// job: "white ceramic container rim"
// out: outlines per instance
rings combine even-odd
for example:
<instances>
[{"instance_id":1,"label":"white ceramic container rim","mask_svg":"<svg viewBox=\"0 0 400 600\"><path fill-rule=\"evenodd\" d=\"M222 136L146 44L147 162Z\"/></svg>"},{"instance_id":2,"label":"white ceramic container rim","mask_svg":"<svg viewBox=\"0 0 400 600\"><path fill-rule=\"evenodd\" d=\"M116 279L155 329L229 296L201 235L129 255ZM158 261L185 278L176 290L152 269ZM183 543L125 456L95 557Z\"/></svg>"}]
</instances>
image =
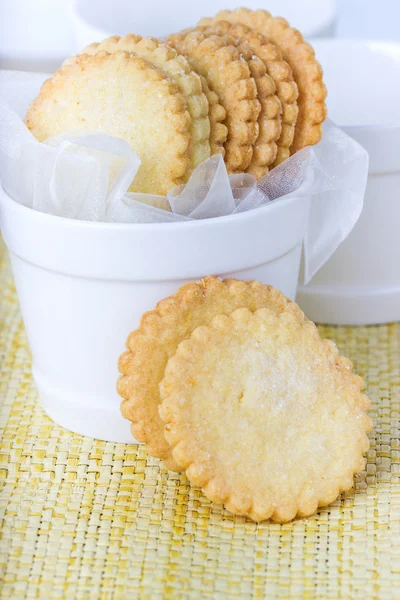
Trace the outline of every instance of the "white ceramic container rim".
<instances>
[{"instance_id":1,"label":"white ceramic container rim","mask_svg":"<svg viewBox=\"0 0 400 600\"><path fill-rule=\"evenodd\" d=\"M49 416L64 427L81 434L110 441L125 442L133 441L129 432L129 424L120 413L115 384L118 375L116 365L129 331L137 327L144 312L153 308L157 302L175 292L183 284L211 274L242 279L257 279L277 286L294 299L297 286L302 244L308 225L312 198L308 196L280 199L263 207L235 215L191 222L148 224L114 224L86 222L62 218L38 212L17 203L0 189L0 222L5 242L9 247L19 299L33 358L32 370L44 408Z\"/></svg>"},{"instance_id":2,"label":"white ceramic container rim","mask_svg":"<svg viewBox=\"0 0 400 600\"><path fill-rule=\"evenodd\" d=\"M309 217L309 210L304 210L304 203L310 203L310 197L293 197L274 201L265 206L242 213L222 217L173 223L137 224L100 223L62 218L33 210L14 201L1 188L0 193L0 207L1 225L5 242L12 252L28 262L59 273L97 279L128 281L162 281L182 278L182 272L189 279L209 274L209 265L213 264L213 273L226 273L244 270L257 264L253 257L258 256L260 265L284 255L303 241ZM243 235L250 228L251 236ZM74 252L67 252L73 246ZM112 239L112 250L109 244Z\"/></svg>"}]
</instances>

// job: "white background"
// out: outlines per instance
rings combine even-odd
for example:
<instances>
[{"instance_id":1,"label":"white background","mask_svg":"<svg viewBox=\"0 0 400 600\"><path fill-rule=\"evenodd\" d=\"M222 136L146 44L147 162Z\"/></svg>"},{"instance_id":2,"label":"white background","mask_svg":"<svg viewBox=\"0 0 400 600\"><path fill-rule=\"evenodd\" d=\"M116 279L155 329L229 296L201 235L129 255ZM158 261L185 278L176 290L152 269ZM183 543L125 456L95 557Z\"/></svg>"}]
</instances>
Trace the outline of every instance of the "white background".
<instances>
[{"instance_id":1,"label":"white background","mask_svg":"<svg viewBox=\"0 0 400 600\"><path fill-rule=\"evenodd\" d=\"M43 71L53 70L59 66L63 59L74 51L74 21L71 17L71 8L73 0L0 0L0 68L12 68ZM373 39L400 40L400 0L337 0L338 8L336 35L340 37ZM141 11L145 9L151 12L152 0L131 0L131 5ZM101 2L86 0L94 6L93 10L98 12ZM269 9L268 0L259 0L259 6ZM192 0L182 0L182 6L188 8ZM305 5L301 0L292 0L295 6ZM316 8L325 0L315 0ZM226 0L226 6L230 6L230 1ZM207 3L203 0L202 7ZM241 3L246 5L246 0Z\"/></svg>"}]
</instances>

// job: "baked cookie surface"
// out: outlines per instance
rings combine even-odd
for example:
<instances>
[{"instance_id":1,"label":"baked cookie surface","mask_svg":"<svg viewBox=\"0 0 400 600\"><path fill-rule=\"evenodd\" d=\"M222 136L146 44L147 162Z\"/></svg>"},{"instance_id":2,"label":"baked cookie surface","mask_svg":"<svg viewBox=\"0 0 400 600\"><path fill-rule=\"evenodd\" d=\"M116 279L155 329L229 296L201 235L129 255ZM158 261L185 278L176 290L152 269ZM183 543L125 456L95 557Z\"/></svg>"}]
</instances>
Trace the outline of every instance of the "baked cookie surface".
<instances>
[{"instance_id":1,"label":"baked cookie surface","mask_svg":"<svg viewBox=\"0 0 400 600\"><path fill-rule=\"evenodd\" d=\"M275 82L268 72L266 63L256 54L253 46L246 41L229 35L229 29L236 26L226 22L226 27L218 27L224 23L219 21L215 27L197 27L196 30L201 32L202 36L207 37L218 35L223 36L231 45L236 47L243 59L247 61L252 76L256 84L257 96L261 108L258 118L259 132L253 146L253 152L251 160L245 172L253 174L257 179L268 173L270 167L276 159L278 151L278 143L282 130L282 104L278 96Z\"/></svg>"},{"instance_id":2,"label":"baked cookie surface","mask_svg":"<svg viewBox=\"0 0 400 600\"><path fill-rule=\"evenodd\" d=\"M204 36L200 30L190 29L179 33L170 35L166 42L186 57L194 70L205 78L211 90L215 92L226 112L225 124L228 131L227 140L225 144L225 163L229 173L239 173L245 171L250 164L253 154L253 146L259 135L258 117L261 109L257 96L257 88L248 65L236 47L230 43L227 37L215 35Z\"/></svg>"},{"instance_id":3,"label":"baked cookie surface","mask_svg":"<svg viewBox=\"0 0 400 600\"><path fill-rule=\"evenodd\" d=\"M275 312L282 312L291 302L283 294L274 288L255 281L221 280L211 275L197 283L188 284L179 289L177 293L159 302L155 309L144 314L141 320L140 327L129 335L127 342L127 351L122 354L119 361L119 369L122 375L118 382L118 392L123 399L121 405L122 415L132 422L132 433L137 440L146 443L149 453L154 456L162 459L170 470L181 470L172 456L171 448L164 436L164 425L158 411L160 400L159 385L163 378L167 362L175 353L180 342L188 338L196 327L209 323L216 315L229 314L236 309L244 307L252 311L262 307L268 307Z\"/></svg>"},{"instance_id":4,"label":"baked cookie surface","mask_svg":"<svg viewBox=\"0 0 400 600\"><path fill-rule=\"evenodd\" d=\"M210 324L196 329L188 340L183 341L169 361L160 387L162 400L160 414L165 423L165 435L172 448L173 457L194 484L200 486L210 500L224 504L232 512L259 521L270 518L278 522L286 522L297 516L310 516L320 506L328 505L342 492L353 487L353 475L364 468L364 454L370 446L367 434L372 424L365 412L370 403L363 392L364 380L353 374L351 362L340 356L334 343L320 338L317 328L291 303L280 313L267 308L252 312L242 308L228 315L215 317Z\"/></svg>"},{"instance_id":5,"label":"baked cookie surface","mask_svg":"<svg viewBox=\"0 0 400 600\"><path fill-rule=\"evenodd\" d=\"M186 101L176 84L169 79L163 71L141 57L122 51L110 53L104 51L93 56L81 55L68 62L44 83L37 98L30 107L26 119L27 126L40 142L50 137L68 132L75 133L105 133L125 140L141 159L141 165L129 191L165 195L172 187L186 182L191 172L189 155L191 118L186 108Z\"/></svg>"},{"instance_id":6,"label":"baked cookie surface","mask_svg":"<svg viewBox=\"0 0 400 600\"><path fill-rule=\"evenodd\" d=\"M277 46L282 53L284 59L290 65L299 90L299 96L298 100L299 112L293 144L291 150L292 154L309 145L314 145L320 141L322 134L322 124L327 115L326 100L327 92L323 80L323 73L312 46L305 41L302 35L298 30L291 28L285 19L278 17L273 17L267 10L252 10L245 8L236 8L238 9L221 11L213 18L201 19L200 25L209 25L215 21L222 20L234 23L241 23L262 34L270 41Z\"/></svg>"},{"instance_id":7,"label":"baked cookie surface","mask_svg":"<svg viewBox=\"0 0 400 600\"><path fill-rule=\"evenodd\" d=\"M115 36L106 39L99 43L94 43L86 47L81 54L95 55L104 50L111 53L122 51L133 53L147 60L165 73L175 83L186 100L186 105L192 121L190 126L191 142L189 150L190 167L193 171L199 164L210 156L210 129L209 106L207 95L203 92L203 83L199 76L191 68L185 57L177 54L175 50L153 37L142 37L135 34L129 34L123 37Z\"/></svg>"},{"instance_id":8,"label":"baked cookie surface","mask_svg":"<svg viewBox=\"0 0 400 600\"><path fill-rule=\"evenodd\" d=\"M260 33L241 23L212 19L205 19L199 23L209 23L202 27L221 35L230 35L238 46L245 43L258 58L264 62L267 72L274 82L276 87L276 93L281 103L282 109L281 133L277 141L277 156L271 167L274 167L290 157L290 150L293 144L295 129L298 117L298 88L289 65L283 58L282 53L277 46Z\"/></svg>"}]
</instances>

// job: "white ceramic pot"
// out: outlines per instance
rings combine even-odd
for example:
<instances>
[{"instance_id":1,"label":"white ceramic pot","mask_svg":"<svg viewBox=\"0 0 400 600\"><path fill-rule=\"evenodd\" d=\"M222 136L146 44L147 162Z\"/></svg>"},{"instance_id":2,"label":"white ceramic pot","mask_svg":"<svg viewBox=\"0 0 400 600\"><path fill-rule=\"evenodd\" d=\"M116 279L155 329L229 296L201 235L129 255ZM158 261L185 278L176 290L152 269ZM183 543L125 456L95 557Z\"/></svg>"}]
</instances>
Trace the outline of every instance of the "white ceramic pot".
<instances>
[{"instance_id":1,"label":"white ceramic pot","mask_svg":"<svg viewBox=\"0 0 400 600\"><path fill-rule=\"evenodd\" d=\"M245 5L251 9L265 8L274 15L286 17L291 25L299 29L307 37L318 37L334 35L336 15L336 0L272 0L265 1L255 0L229 0L204 0L200 2L189 2L185 0L149 0L145 3L132 0L75 0L72 18L75 35L75 51L79 51L88 44L94 41L100 41L106 37L116 34L123 35L129 32L145 35L162 36L195 25L200 18L213 15L220 10L228 8L232 9Z\"/></svg>"},{"instance_id":2,"label":"white ceramic pot","mask_svg":"<svg viewBox=\"0 0 400 600\"><path fill-rule=\"evenodd\" d=\"M369 176L363 212L353 231L307 286L299 289L298 300L306 314L314 321L336 324L376 324L400 320L400 118L399 114L400 98L400 44L336 40L325 40L315 42L316 53L323 66L329 94L328 100L329 116L368 151L370 158Z\"/></svg>"},{"instance_id":3,"label":"white ceramic pot","mask_svg":"<svg viewBox=\"0 0 400 600\"><path fill-rule=\"evenodd\" d=\"M15 202L1 188L0 193L0 221L4 239L9 249L21 309L32 353L34 378L45 410L54 421L75 432L108 441L133 442L128 422L123 419L119 410L120 399L116 392L117 362L129 333L138 326L142 312L152 309L159 300L173 293L184 283L211 274L242 279L256 279L276 286L291 298L295 298L303 238L307 229L311 198L290 198L241 214L189 222L150 224L110 224L70 220L35 211Z\"/></svg>"}]
</instances>

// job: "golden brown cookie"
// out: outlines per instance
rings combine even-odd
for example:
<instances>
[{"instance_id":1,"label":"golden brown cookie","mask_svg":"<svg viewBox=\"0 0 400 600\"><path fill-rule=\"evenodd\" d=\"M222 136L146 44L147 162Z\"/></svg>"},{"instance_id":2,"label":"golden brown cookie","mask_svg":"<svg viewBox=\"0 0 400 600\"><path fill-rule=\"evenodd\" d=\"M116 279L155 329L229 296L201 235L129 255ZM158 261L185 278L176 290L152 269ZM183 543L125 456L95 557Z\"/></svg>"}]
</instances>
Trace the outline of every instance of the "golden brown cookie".
<instances>
[{"instance_id":1,"label":"golden brown cookie","mask_svg":"<svg viewBox=\"0 0 400 600\"><path fill-rule=\"evenodd\" d=\"M219 101L218 95L209 88L207 81L203 76L199 75L203 92L208 100L209 108L210 132L210 137L209 141L212 155L217 154L225 155L224 145L227 139L228 130L224 123L226 116L225 110ZM108 37L109 52L115 51L117 45L121 43L121 39L135 43L139 42L143 38L134 34L129 34L123 38L116 36ZM91 44L82 52L86 53L89 49L89 53L93 53L91 48L96 48L98 44Z\"/></svg>"},{"instance_id":2,"label":"golden brown cookie","mask_svg":"<svg viewBox=\"0 0 400 600\"><path fill-rule=\"evenodd\" d=\"M210 88L205 77L199 75L202 85L203 91L208 101L209 105L210 135L210 143L211 155L220 154L224 157L225 155L225 150L224 146L227 140L228 134L228 129L225 124L226 112L220 102L217 94L213 91Z\"/></svg>"},{"instance_id":3,"label":"golden brown cookie","mask_svg":"<svg viewBox=\"0 0 400 600\"><path fill-rule=\"evenodd\" d=\"M271 169L290 157L290 149L293 143L298 113L298 88L289 65L283 58L281 52L276 45L270 42L260 33L241 23L232 23L227 21L203 19L207 22L212 21L212 25L207 28L213 30L220 35L229 35L235 40L236 44L246 43L255 55L264 62L267 72L275 82L277 94L282 106L282 131L277 143L277 156L271 167Z\"/></svg>"},{"instance_id":4,"label":"golden brown cookie","mask_svg":"<svg viewBox=\"0 0 400 600\"><path fill-rule=\"evenodd\" d=\"M252 174L258 179L268 173L269 167L274 161L277 155L277 141L280 135L282 127L281 119L282 107L281 103L276 94L276 87L272 78L267 74L265 65L252 51L252 50L245 42L237 45L235 41L228 36L230 43L236 45L241 55L248 63L251 75L256 83L257 93L257 98L260 103L261 109L258 117L259 133L253 147L253 153L252 158L246 172Z\"/></svg>"},{"instance_id":5,"label":"golden brown cookie","mask_svg":"<svg viewBox=\"0 0 400 600\"><path fill-rule=\"evenodd\" d=\"M180 342L189 337L195 328L208 323L217 315L230 313L238 308L245 307L253 311L263 307L269 307L277 312L283 311L291 302L274 288L254 281L221 280L216 277L207 277L199 282L185 285L174 295L159 302L155 309L143 315L139 328L128 336L127 345L128 350L120 357L119 368L123 376L118 381L118 391L123 399L121 409L124 417L131 421L133 435L139 441L146 443L150 454L163 459L168 467L173 470L178 470L163 432L164 426L158 413L160 401L159 388L169 358L174 355Z\"/></svg>"},{"instance_id":6,"label":"golden brown cookie","mask_svg":"<svg viewBox=\"0 0 400 600\"><path fill-rule=\"evenodd\" d=\"M162 400L160 414L165 423L165 435L172 448L173 457L179 466L184 469L189 480L202 488L209 499L224 504L232 512L259 521L270 518L278 522L287 522L297 515L304 517L313 514L318 507L330 504L339 494L353 486L353 476L364 468L371 420L365 413L369 405L368 399L362 392L364 381L353 373L350 361L340 356L334 343L320 338L317 328L292 304L280 313L267 308L251 312L243 307L228 316L216 316L209 325L197 328L188 340L183 341L169 361L160 387Z\"/></svg>"},{"instance_id":7,"label":"golden brown cookie","mask_svg":"<svg viewBox=\"0 0 400 600\"><path fill-rule=\"evenodd\" d=\"M190 131L192 139L189 151L189 157L192 171L200 164L210 156L210 130L209 107L206 95L203 91L203 85L201 79L191 68L186 58L177 54L174 49L153 37L143 37L133 34L129 34L123 37L115 36L106 39L100 43L93 43L85 48L81 53L92 55L105 51L112 53L121 50L138 55L147 60L157 67L163 70L168 77L177 84L180 91L186 99L188 111L192 121Z\"/></svg>"},{"instance_id":8,"label":"golden brown cookie","mask_svg":"<svg viewBox=\"0 0 400 600\"><path fill-rule=\"evenodd\" d=\"M292 154L306 146L315 144L320 141L322 134L322 124L326 117L327 112L325 100L327 95L321 67L315 57L314 51L311 45L305 42L303 36L298 30L291 28L285 19L272 17L270 13L264 10L252 10L245 8L221 11L211 20L207 19L199 22L203 25L209 25L215 20L222 20L241 23L261 33L281 50L283 57L290 65L299 90L299 96L298 100L299 112L293 145L291 150Z\"/></svg>"},{"instance_id":9,"label":"golden brown cookie","mask_svg":"<svg viewBox=\"0 0 400 600\"><path fill-rule=\"evenodd\" d=\"M221 36L215 36L206 37L199 31L194 29L169 36L166 42L186 57L194 70L205 77L210 88L217 93L220 101L226 111L226 118L225 123L228 128L228 138L225 144L225 162L229 173L237 173L245 171L251 161L253 153L253 146L259 134L258 118L260 111L260 104L257 98L257 88L247 63L241 56L236 47L229 44L229 40Z\"/></svg>"},{"instance_id":10,"label":"golden brown cookie","mask_svg":"<svg viewBox=\"0 0 400 600\"><path fill-rule=\"evenodd\" d=\"M141 165L129 191L166 195L172 187L186 182L190 173L190 162L188 154L191 140L190 130L191 118L186 109L186 101L176 85L159 69L144 59L121 51L110 54L104 51L94 56L82 55L57 71L53 77L44 83L38 97L29 108L26 121L28 127L40 142L52 136L68 132L102 132L125 140L140 157Z\"/></svg>"},{"instance_id":11,"label":"golden brown cookie","mask_svg":"<svg viewBox=\"0 0 400 600\"><path fill-rule=\"evenodd\" d=\"M224 123L226 116L225 110L219 101L218 95L209 88L207 81L203 76L199 75L203 92L208 100L209 108L210 134L209 142L212 155L217 154L225 155L224 145L227 139L228 130ZM109 52L115 51L116 47L120 44L122 39L129 43L137 43L143 38L134 34L129 34L123 38L116 36L108 38ZM96 49L98 44L90 44L83 52L93 53L92 49Z\"/></svg>"},{"instance_id":12,"label":"golden brown cookie","mask_svg":"<svg viewBox=\"0 0 400 600\"><path fill-rule=\"evenodd\" d=\"M252 159L246 171L259 178L268 173L269 167L276 159L278 150L277 143L282 131L282 105L276 93L275 83L268 73L265 63L255 54L252 47L245 41L238 40L222 31L222 28L216 27L205 28L197 27L205 37L213 35L223 35L228 42L237 47L241 55L248 63L251 75L256 83L257 95L261 108L258 119L259 129L259 134L254 146ZM227 29L234 26L226 22Z\"/></svg>"}]
</instances>

